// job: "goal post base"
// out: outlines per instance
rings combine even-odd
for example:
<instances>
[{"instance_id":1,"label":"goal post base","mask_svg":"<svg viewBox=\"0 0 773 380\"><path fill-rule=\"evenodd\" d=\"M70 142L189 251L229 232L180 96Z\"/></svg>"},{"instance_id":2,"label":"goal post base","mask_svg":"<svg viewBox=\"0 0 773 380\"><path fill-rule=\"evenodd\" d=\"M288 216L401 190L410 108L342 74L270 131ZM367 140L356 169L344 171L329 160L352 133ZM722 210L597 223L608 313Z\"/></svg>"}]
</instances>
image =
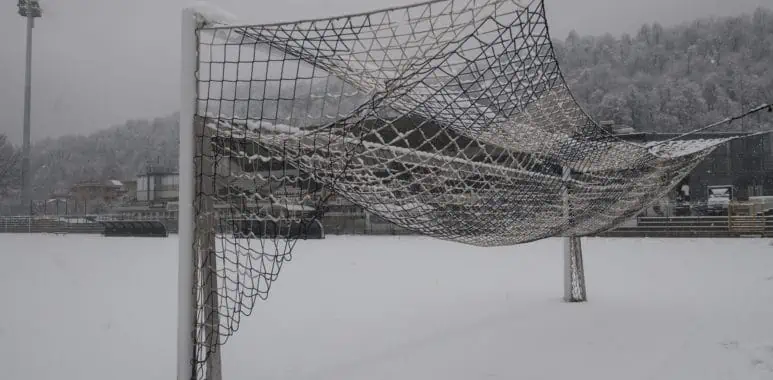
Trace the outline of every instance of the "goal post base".
<instances>
[{"instance_id":1,"label":"goal post base","mask_svg":"<svg viewBox=\"0 0 773 380\"><path fill-rule=\"evenodd\" d=\"M581 238L578 236L563 237L564 248L564 296L563 298L565 302L583 302L587 301L587 295L584 270L582 252Z\"/></svg>"}]
</instances>

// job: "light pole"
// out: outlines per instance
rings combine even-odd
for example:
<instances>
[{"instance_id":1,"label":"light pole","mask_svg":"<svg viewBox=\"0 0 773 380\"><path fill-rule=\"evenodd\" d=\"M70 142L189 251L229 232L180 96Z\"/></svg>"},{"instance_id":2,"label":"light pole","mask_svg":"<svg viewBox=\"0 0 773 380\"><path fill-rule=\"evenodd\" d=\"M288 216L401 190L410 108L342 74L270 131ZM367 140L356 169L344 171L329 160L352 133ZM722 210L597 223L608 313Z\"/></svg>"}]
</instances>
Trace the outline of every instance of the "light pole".
<instances>
[{"instance_id":1,"label":"light pole","mask_svg":"<svg viewBox=\"0 0 773 380\"><path fill-rule=\"evenodd\" d=\"M18 13L27 19L26 28L26 55L25 78L24 119L23 124L22 174L22 196L21 203L24 208L29 207L31 200L31 181L30 158L30 125L31 103L31 71L32 49L32 32L34 25L34 19L37 17L42 17L42 10L37 0L18 0Z\"/></svg>"}]
</instances>

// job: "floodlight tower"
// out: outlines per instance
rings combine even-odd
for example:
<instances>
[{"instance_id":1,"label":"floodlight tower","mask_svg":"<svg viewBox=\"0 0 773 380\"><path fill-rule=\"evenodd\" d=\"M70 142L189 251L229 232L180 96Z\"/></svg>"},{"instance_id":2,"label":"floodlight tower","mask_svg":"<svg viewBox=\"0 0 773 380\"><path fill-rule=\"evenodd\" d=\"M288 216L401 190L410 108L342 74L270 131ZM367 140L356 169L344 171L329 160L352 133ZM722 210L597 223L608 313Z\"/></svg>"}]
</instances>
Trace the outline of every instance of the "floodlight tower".
<instances>
[{"instance_id":1,"label":"floodlight tower","mask_svg":"<svg viewBox=\"0 0 773 380\"><path fill-rule=\"evenodd\" d=\"M30 137L31 91L31 70L32 48L32 31L34 27L34 19L42 16L42 10L37 0L19 0L17 5L19 14L26 18L26 55L25 78L24 119L23 124L22 174L22 196L21 203L25 210L29 206L31 201L31 181L30 158Z\"/></svg>"}]
</instances>

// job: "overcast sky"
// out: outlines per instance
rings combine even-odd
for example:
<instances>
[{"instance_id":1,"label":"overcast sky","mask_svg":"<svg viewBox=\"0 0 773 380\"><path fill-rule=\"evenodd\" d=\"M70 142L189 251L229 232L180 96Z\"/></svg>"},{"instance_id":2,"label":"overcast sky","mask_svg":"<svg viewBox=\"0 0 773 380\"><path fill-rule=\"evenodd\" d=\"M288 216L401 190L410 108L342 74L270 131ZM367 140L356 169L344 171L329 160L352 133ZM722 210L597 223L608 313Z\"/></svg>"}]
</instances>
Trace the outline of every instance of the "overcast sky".
<instances>
[{"instance_id":1,"label":"overcast sky","mask_svg":"<svg viewBox=\"0 0 773 380\"><path fill-rule=\"evenodd\" d=\"M133 118L150 118L175 112L178 108L180 9L192 2L184 0L40 0L45 15L38 19L34 30L32 140L72 133L83 134L106 128ZM752 11L758 6L773 7L772 0L546 0L548 18L554 38L564 38L572 28L583 34L635 32L642 23L658 21L665 26L705 16L738 14ZM23 116L25 20L16 14L16 1L4 1L0 13L0 132L7 133L16 143L21 141ZM247 21L268 22L342 14L417 2L413 0L210 0L209 2Z\"/></svg>"}]
</instances>

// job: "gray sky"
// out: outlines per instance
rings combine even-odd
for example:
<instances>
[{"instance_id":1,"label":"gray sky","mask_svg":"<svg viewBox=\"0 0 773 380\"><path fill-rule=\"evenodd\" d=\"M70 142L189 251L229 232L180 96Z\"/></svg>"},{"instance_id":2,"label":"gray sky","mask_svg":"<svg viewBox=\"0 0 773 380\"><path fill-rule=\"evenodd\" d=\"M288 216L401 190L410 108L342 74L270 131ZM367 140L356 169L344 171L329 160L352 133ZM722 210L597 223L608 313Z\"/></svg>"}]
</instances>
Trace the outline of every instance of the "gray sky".
<instances>
[{"instance_id":1,"label":"gray sky","mask_svg":"<svg viewBox=\"0 0 773 380\"><path fill-rule=\"evenodd\" d=\"M32 140L72 133L88 133L136 118L150 118L175 112L178 106L180 9L192 2L184 0L40 0L44 10L43 19L38 19L34 30ZM642 23L657 21L665 26L701 17L715 15L733 15L752 11L758 6L773 7L772 0L546 0L548 18L554 38L564 38L572 28L583 34L635 32ZM16 14L15 1L5 1L0 14L0 131L8 134L14 142L20 142L23 112L25 20ZM413 0L209 0L210 3L238 16L243 21L268 22L335 15L418 2Z\"/></svg>"}]
</instances>

